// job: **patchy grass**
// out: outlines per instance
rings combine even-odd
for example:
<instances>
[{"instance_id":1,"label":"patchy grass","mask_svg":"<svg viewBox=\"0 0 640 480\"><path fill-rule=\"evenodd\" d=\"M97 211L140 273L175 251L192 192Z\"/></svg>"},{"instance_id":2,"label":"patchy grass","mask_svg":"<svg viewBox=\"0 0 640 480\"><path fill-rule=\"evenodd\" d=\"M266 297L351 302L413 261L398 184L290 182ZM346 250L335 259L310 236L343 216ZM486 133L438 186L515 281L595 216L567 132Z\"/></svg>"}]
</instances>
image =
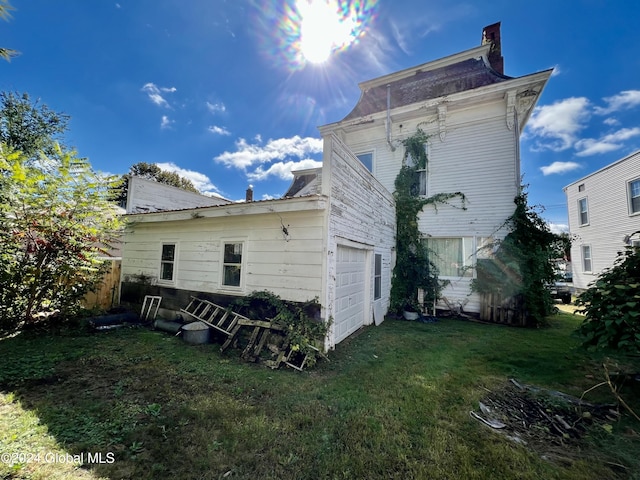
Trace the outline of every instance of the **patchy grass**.
<instances>
[{"instance_id":1,"label":"patchy grass","mask_svg":"<svg viewBox=\"0 0 640 480\"><path fill-rule=\"evenodd\" d=\"M0 478L87 478L92 479L217 478L307 478L554 479L640 478L640 424L624 412L620 421L595 426L587 437L551 455L513 442L469 416L488 391L500 390L508 378L577 396L603 380L602 357L578 349L579 341L571 335L581 319L563 313L550 319L550 326L536 331L450 320L427 324L388 320L378 327L371 327L343 343L312 371L273 370L241 361L235 352L220 354L218 345L190 346L167 334L141 329L34 337L20 336L0 341L0 454L50 452L84 456L84 467L65 462L0 463ZM640 392L628 385L619 392L636 412L640 412ZM607 388L598 388L585 396L588 401L613 402L613 396ZM639 358L618 358L628 371L640 372ZM102 454L103 463L86 462L87 454Z\"/></svg>"}]
</instances>

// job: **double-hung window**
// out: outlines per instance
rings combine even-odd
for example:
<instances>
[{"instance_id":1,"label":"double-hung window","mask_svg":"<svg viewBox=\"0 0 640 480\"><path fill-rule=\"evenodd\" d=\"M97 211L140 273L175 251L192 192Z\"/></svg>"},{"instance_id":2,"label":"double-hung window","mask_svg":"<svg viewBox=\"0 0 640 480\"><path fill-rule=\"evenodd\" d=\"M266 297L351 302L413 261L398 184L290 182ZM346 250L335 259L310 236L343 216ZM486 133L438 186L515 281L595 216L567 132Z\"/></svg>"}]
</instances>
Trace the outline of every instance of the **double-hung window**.
<instances>
[{"instance_id":1,"label":"double-hung window","mask_svg":"<svg viewBox=\"0 0 640 480\"><path fill-rule=\"evenodd\" d=\"M428 196L427 168L426 162L424 165L417 165L416 173L416 177L412 187L412 194L418 196ZM417 159L412 158L411 154L409 153L406 159L406 164L411 167L416 166ZM425 142L424 147L425 153L428 163L429 153L429 144Z\"/></svg>"},{"instance_id":2,"label":"double-hung window","mask_svg":"<svg viewBox=\"0 0 640 480\"><path fill-rule=\"evenodd\" d=\"M588 205L587 198L583 198L578 200L578 210L579 218L578 218L580 226L587 225L589 224Z\"/></svg>"},{"instance_id":3,"label":"double-hung window","mask_svg":"<svg viewBox=\"0 0 640 480\"><path fill-rule=\"evenodd\" d=\"M591 246L589 245L582 245L581 249L582 253L582 257L583 269L584 272L592 272L592 261Z\"/></svg>"},{"instance_id":4,"label":"double-hung window","mask_svg":"<svg viewBox=\"0 0 640 480\"><path fill-rule=\"evenodd\" d=\"M631 180L628 184L629 206L630 214L640 213L640 178L632 181Z\"/></svg>"},{"instance_id":5,"label":"double-hung window","mask_svg":"<svg viewBox=\"0 0 640 480\"><path fill-rule=\"evenodd\" d=\"M229 287L240 287L242 278L243 244L242 242L224 242L223 253L222 285Z\"/></svg>"},{"instance_id":6,"label":"double-hung window","mask_svg":"<svg viewBox=\"0 0 640 480\"><path fill-rule=\"evenodd\" d=\"M163 243L162 246L160 268L160 280L166 282L174 282L175 280L176 243Z\"/></svg>"}]
</instances>

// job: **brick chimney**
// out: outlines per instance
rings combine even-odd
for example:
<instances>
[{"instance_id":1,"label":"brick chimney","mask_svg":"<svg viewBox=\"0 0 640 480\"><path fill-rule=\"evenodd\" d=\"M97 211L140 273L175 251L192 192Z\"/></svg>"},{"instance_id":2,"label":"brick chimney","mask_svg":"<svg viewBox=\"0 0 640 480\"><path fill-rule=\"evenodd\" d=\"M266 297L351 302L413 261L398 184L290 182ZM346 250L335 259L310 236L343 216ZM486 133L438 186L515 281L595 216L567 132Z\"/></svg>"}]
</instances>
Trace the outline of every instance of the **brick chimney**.
<instances>
[{"instance_id":1,"label":"brick chimney","mask_svg":"<svg viewBox=\"0 0 640 480\"><path fill-rule=\"evenodd\" d=\"M501 42L500 27L501 23L497 22L484 28L482 34L482 40L481 44L484 45L488 43L492 44L488 55L488 59L491 67L497 72L504 75L504 60L501 53Z\"/></svg>"},{"instance_id":2,"label":"brick chimney","mask_svg":"<svg viewBox=\"0 0 640 480\"><path fill-rule=\"evenodd\" d=\"M253 200L253 186L251 185L250 184L246 191L246 202L252 202Z\"/></svg>"}]
</instances>

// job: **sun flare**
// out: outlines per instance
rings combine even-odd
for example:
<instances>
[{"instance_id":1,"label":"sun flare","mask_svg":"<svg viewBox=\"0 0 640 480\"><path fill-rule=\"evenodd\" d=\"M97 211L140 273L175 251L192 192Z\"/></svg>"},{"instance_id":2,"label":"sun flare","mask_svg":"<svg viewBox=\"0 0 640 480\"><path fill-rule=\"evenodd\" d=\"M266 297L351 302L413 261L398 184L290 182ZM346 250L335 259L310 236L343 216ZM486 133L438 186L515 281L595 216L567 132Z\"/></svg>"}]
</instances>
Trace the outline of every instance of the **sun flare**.
<instances>
[{"instance_id":1,"label":"sun flare","mask_svg":"<svg viewBox=\"0 0 640 480\"><path fill-rule=\"evenodd\" d=\"M300 50L305 59L312 63L321 63L327 60L333 51L348 46L358 37L357 20L349 15L345 16L339 9L335 1L327 0L298 0L296 5L300 14Z\"/></svg>"},{"instance_id":2,"label":"sun flare","mask_svg":"<svg viewBox=\"0 0 640 480\"><path fill-rule=\"evenodd\" d=\"M254 29L259 39L260 48L272 61L285 66L292 71L303 69L310 64L321 64L326 63L337 54L344 52L355 45L372 29L376 17L378 0L264 0L260 2L261 8L255 10Z\"/></svg>"}]
</instances>

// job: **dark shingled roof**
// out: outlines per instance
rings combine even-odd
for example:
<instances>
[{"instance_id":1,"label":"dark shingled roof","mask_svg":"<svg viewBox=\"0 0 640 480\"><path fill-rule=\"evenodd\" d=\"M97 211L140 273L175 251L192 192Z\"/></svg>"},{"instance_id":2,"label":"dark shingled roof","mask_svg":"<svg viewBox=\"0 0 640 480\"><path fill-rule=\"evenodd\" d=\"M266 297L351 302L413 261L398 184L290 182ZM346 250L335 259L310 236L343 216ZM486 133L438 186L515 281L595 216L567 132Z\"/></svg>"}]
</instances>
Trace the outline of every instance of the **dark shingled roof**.
<instances>
[{"instance_id":1,"label":"dark shingled roof","mask_svg":"<svg viewBox=\"0 0 640 480\"><path fill-rule=\"evenodd\" d=\"M417 70L416 74L390 82L390 109L407 105L502 82L512 78L498 73L486 65L482 59L472 58L457 63L426 71ZM343 120L350 120L387 110L387 83L363 91L357 105Z\"/></svg>"}]
</instances>

